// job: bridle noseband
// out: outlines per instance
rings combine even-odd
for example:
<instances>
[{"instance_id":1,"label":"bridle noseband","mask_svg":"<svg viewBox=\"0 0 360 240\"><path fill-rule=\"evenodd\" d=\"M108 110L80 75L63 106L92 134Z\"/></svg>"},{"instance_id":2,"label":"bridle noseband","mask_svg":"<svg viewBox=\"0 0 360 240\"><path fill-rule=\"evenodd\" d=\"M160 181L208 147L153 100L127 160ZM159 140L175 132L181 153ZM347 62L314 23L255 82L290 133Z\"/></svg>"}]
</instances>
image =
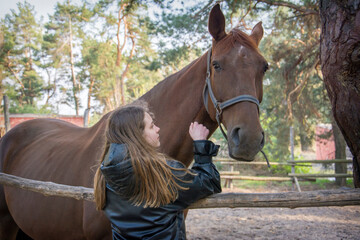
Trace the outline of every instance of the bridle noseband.
<instances>
[{"instance_id":1,"label":"bridle noseband","mask_svg":"<svg viewBox=\"0 0 360 240\"><path fill-rule=\"evenodd\" d=\"M227 135L226 134L222 127L221 122L222 113L224 109L230 106L240 102L251 102L257 105L257 108L259 112L260 105L258 99L250 95L240 95L230 99L223 102L218 101L215 96L212 89L210 77L211 76L210 69L212 51L211 47L208 51L207 60L207 66L206 79L204 88L203 93L203 99L205 107L209 115L208 102L208 96L210 96L210 98L214 106L216 112L216 116L215 117L219 127L226 141L228 141ZM267 162L268 166L269 167L270 167L269 162L265 154L262 150L260 150L263 154Z\"/></svg>"}]
</instances>

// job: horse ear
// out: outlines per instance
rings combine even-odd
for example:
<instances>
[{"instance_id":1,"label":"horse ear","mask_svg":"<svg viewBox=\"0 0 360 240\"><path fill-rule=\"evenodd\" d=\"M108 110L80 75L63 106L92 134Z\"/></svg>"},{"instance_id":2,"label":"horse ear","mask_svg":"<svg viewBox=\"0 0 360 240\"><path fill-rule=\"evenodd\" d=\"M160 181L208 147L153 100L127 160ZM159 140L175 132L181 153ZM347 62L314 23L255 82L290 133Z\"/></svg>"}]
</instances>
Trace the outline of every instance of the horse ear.
<instances>
[{"instance_id":1,"label":"horse ear","mask_svg":"<svg viewBox=\"0 0 360 240\"><path fill-rule=\"evenodd\" d=\"M226 36L225 29L225 18L220 8L220 4L216 4L212 9L209 16L208 27L208 29L215 41L219 41L221 39L225 36Z\"/></svg>"},{"instance_id":2,"label":"horse ear","mask_svg":"<svg viewBox=\"0 0 360 240\"><path fill-rule=\"evenodd\" d=\"M260 22L256 24L252 30L251 35L250 35L255 41L258 46L260 42L260 41L262 38L264 33L262 25L262 22Z\"/></svg>"}]
</instances>

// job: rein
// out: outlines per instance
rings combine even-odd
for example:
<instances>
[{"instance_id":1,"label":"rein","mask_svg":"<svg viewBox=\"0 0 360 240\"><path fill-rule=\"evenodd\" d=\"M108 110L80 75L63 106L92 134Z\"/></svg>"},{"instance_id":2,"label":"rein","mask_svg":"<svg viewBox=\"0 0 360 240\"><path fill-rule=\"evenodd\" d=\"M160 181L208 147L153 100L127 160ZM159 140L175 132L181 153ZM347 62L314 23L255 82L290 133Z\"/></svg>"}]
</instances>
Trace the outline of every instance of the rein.
<instances>
[{"instance_id":1,"label":"rein","mask_svg":"<svg viewBox=\"0 0 360 240\"><path fill-rule=\"evenodd\" d=\"M255 103L259 112L260 104L258 100L258 99L250 95L240 95L225 101L221 102L217 100L213 92L211 84L210 75L211 77L210 70L210 65L211 61L212 49L210 48L208 52L207 59L207 66L206 79L204 88L203 93L203 99L205 107L209 115L208 102L208 96L210 96L210 98L214 106L216 112L216 116L215 117L219 127L226 141L228 141L227 135L226 134L222 127L221 123L222 113L224 109L230 106L240 102L250 102ZM264 156L267 162L268 167L270 167L270 165L267 157L264 152L260 150Z\"/></svg>"}]
</instances>

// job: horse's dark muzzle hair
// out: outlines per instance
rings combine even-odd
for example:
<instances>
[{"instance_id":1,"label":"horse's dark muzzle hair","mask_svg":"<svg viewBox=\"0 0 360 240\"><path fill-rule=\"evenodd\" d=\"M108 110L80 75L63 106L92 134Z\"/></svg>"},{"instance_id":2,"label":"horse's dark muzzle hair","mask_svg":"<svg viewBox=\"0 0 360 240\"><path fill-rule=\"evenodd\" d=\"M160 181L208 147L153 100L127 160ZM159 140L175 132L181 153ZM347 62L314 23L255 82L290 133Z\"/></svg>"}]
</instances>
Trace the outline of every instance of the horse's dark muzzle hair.
<instances>
[{"instance_id":1,"label":"horse's dark muzzle hair","mask_svg":"<svg viewBox=\"0 0 360 240\"><path fill-rule=\"evenodd\" d=\"M262 131L259 133L250 135L245 131L239 127L235 127L230 133L228 141L229 153L230 157L235 159L239 161L249 161L247 162L253 161L257 153L263 149L265 141L264 132Z\"/></svg>"}]
</instances>

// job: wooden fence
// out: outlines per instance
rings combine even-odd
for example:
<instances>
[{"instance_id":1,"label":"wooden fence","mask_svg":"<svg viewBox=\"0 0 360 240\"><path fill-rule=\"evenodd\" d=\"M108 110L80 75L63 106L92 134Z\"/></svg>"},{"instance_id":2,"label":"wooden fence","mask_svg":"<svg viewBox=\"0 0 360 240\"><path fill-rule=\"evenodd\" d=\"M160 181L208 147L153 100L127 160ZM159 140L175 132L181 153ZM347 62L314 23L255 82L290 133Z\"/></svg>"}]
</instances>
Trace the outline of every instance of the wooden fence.
<instances>
[{"instance_id":1,"label":"wooden fence","mask_svg":"<svg viewBox=\"0 0 360 240\"><path fill-rule=\"evenodd\" d=\"M243 180L266 181L292 181L296 186L299 192L301 192L300 186L298 182L300 180L310 180L308 181L316 180L316 178L332 178L330 177L339 178L351 178L354 176L352 174L344 173L333 173L329 174L319 173L315 174L303 173L288 173L288 176L276 177L242 176L239 175L239 171L234 171L234 165L267 165L267 162L241 162L226 158L217 158L213 161L230 167L230 171L220 171L221 178L226 180L225 181L224 187L233 188L233 180ZM270 162L270 166L279 165L284 165L291 166L295 168L300 166L311 167L311 165L304 165L309 163L318 164L324 164L347 163L352 163L352 160L340 159L336 159L332 160L304 160L281 162Z\"/></svg>"},{"instance_id":2,"label":"wooden fence","mask_svg":"<svg viewBox=\"0 0 360 240\"><path fill-rule=\"evenodd\" d=\"M193 204L189 207L190 209L207 208L237 208L241 207L252 208L270 208L287 208L310 207L335 206L341 206L360 205L360 189L353 189L349 190L335 190L300 192L270 193L220 193L201 200ZM3 173L0 173L0 184L10 187L15 187L40 193L46 196L69 197L79 200L94 201L93 189L84 187L63 185L50 182L45 182L27 179L14 176Z\"/></svg>"}]
</instances>

